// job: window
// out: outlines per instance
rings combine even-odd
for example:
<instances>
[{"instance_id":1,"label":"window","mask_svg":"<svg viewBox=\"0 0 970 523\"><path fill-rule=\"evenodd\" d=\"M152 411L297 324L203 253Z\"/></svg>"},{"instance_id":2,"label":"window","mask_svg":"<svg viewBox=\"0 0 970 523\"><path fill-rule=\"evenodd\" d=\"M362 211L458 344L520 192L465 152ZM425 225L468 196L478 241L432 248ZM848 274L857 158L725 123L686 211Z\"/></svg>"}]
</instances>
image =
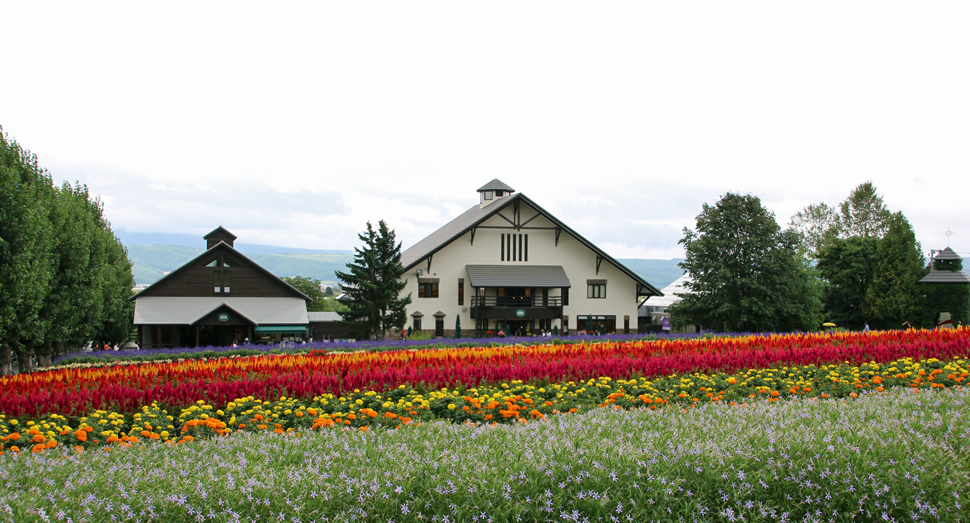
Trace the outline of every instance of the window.
<instances>
[{"instance_id":1,"label":"window","mask_svg":"<svg viewBox=\"0 0 970 523\"><path fill-rule=\"evenodd\" d=\"M500 190L496 190L495 193L495 197L501 197L504 195L504 191Z\"/></svg>"},{"instance_id":2,"label":"window","mask_svg":"<svg viewBox=\"0 0 970 523\"><path fill-rule=\"evenodd\" d=\"M491 191L485 191L484 194L484 199L487 200L492 200L493 198L493 192Z\"/></svg>"},{"instance_id":3,"label":"window","mask_svg":"<svg viewBox=\"0 0 970 523\"><path fill-rule=\"evenodd\" d=\"M419 298L439 298L439 278L418 278L418 284Z\"/></svg>"},{"instance_id":4,"label":"window","mask_svg":"<svg viewBox=\"0 0 970 523\"><path fill-rule=\"evenodd\" d=\"M587 299L606 299L606 280L587 280Z\"/></svg>"},{"instance_id":5,"label":"window","mask_svg":"<svg viewBox=\"0 0 970 523\"><path fill-rule=\"evenodd\" d=\"M518 234L500 234L500 261L528 261L528 234Z\"/></svg>"},{"instance_id":6,"label":"window","mask_svg":"<svg viewBox=\"0 0 970 523\"><path fill-rule=\"evenodd\" d=\"M464 303L464 279L461 277L458 281L458 305L463 307Z\"/></svg>"},{"instance_id":7,"label":"window","mask_svg":"<svg viewBox=\"0 0 970 523\"><path fill-rule=\"evenodd\" d=\"M215 293L229 293L231 286L231 271L227 270L213 270L213 285Z\"/></svg>"},{"instance_id":8,"label":"window","mask_svg":"<svg viewBox=\"0 0 970 523\"><path fill-rule=\"evenodd\" d=\"M569 288L563 288L561 289L562 297L562 305L564 306L568 306L569 304Z\"/></svg>"},{"instance_id":9,"label":"window","mask_svg":"<svg viewBox=\"0 0 970 523\"><path fill-rule=\"evenodd\" d=\"M421 318L417 317L413 317L413 331L416 332L421 331Z\"/></svg>"}]
</instances>

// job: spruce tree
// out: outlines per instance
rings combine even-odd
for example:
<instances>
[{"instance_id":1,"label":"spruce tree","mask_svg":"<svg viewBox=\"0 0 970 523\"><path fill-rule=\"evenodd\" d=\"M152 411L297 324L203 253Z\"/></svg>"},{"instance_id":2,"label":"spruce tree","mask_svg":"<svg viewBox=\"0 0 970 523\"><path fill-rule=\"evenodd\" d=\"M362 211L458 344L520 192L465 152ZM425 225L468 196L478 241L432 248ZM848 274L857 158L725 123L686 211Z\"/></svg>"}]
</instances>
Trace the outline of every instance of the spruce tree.
<instances>
[{"instance_id":1,"label":"spruce tree","mask_svg":"<svg viewBox=\"0 0 970 523\"><path fill-rule=\"evenodd\" d=\"M920 301L919 282L926 273L925 262L911 225L901 212L897 212L891 216L887 233L880 242L878 253L878 259L872 281L867 291L864 313L874 328L885 329L902 328L904 322L917 323Z\"/></svg>"},{"instance_id":2,"label":"spruce tree","mask_svg":"<svg viewBox=\"0 0 970 523\"><path fill-rule=\"evenodd\" d=\"M343 323L360 339L383 339L386 331L402 329L406 322L406 306L411 303L410 294L403 298L399 297L407 282L401 279L404 269L400 262L401 244L395 242L395 234L382 219L376 232L369 221L366 231L358 236L363 243L363 248L355 248L354 260L346 264L350 272L336 272L342 288L350 299L347 303L348 310L342 313Z\"/></svg>"}]
</instances>

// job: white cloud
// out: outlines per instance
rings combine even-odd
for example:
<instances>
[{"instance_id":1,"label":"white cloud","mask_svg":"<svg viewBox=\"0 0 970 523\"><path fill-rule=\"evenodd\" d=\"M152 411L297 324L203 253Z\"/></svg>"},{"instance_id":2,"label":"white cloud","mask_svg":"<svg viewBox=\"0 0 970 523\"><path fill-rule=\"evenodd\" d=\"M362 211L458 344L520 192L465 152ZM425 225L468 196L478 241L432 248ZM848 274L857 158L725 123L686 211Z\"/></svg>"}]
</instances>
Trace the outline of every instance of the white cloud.
<instances>
[{"instance_id":1,"label":"white cloud","mask_svg":"<svg viewBox=\"0 0 970 523\"><path fill-rule=\"evenodd\" d=\"M477 202L475 189L495 177L524 193L595 243L631 253L674 252L683 227L692 227L701 207L729 191L757 194L783 225L806 204L840 202L858 184L872 179L890 208L907 214L925 248L945 246L947 226L955 249L970 252L970 221L961 196L969 192L970 70L959 66L970 43L970 5L954 1L915 6L877 2L786 4L763 2L690 4L533 2L466 5L447 2L340 4L171 3L163 7L125 3L9 4L0 23L0 43L10 50L6 69L19 72L17 80L0 84L0 124L59 178L81 181L102 197L113 226L139 232L206 232L221 223L248 242L335 249L352 249L366 221L387 220L407 247Z\"/></svg>"}]
</instances>

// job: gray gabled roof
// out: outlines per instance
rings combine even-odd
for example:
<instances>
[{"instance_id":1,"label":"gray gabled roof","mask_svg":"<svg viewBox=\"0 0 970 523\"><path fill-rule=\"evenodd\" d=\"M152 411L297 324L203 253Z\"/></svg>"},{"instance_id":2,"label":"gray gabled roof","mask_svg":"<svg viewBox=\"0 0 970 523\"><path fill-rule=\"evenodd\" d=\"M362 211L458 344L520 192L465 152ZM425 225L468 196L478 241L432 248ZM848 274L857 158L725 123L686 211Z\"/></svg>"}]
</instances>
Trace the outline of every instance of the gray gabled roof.
<instances>
[{"instance_id":1,"label":"gray gabled roof","mask_svg":"<svg viewBox=\"0 0 970 523\"><path fill-rule=\"evenodd\" d=\"M970 277L963 271L933 270L919 281L922 283L954 283L963 284L970 283Z\"/></svg>"},{"instance_id":2,"label":"gray gabled roof","mask_svg":"<svg viewBox=\"0 0 970 523\"><path fill-rule=\"evenodd\" d=\"M443 248L515 201L521 201L532 207L543 216L632 279L650 295L662 296L663 293L640 276L622 264L566 225L523 194L517 193L483 207L476 205L403 252L401 256L401 263L405 270L409 270L425 259Z\"/></svg>"},{"instance_id":3,"label":"gray gabled roof","mask_svg":"<svg viewBox=\"0 0 970 523\"><path fill-rule=\"evenodd\" d=\"M562 266L526 265L466 265L466 270L472 287L526 287L549 288L569 288L571 285Z\"/></svg>"},{"instance_id":4,"label":"gray gabled roof","mask_svg":"<svg viewBox=\"0 0 970 523\"><path fill-rule=\"evenodd\" d=\"M339 313L332 311L307 311L308 317L310 323L329 322L338 322L343 320Z\"/></svg>"},{"instance_id":5,"label":"gray gabled roof","mask_svg":"<svg viewBox=\"0 0 970 523\"><path fill-rule=\"evenodd\" d=\"M306 325L308 321L305 300L297 297L193 297L147 296L135 301L134 325L193 325L210 313L224 306L230 308L248 321L257 325Z\"/></svg>"},{"instance_id":6,"label":"gray gabled roof","mask_svg":"<svg viewBox=\"0 0 970 523\"><path fill-rule=\"evenodd\" d=\"M944 250L940 251L935 255L933 256L933 260L960 260L964 259L960 256L948 246Z\"/></svg>"},{"instance_id":7,"label":"gray gabled roof","mask_svg":"<svg viewBox=\"0 0 970 523\"><path fill-rule=\"evenodd\" d=\"M494 190L499 190L511 192L514 192L514 189L502 182L496 178L486 184L476 191L479 192Z\"/></svg>"}]
</instances>

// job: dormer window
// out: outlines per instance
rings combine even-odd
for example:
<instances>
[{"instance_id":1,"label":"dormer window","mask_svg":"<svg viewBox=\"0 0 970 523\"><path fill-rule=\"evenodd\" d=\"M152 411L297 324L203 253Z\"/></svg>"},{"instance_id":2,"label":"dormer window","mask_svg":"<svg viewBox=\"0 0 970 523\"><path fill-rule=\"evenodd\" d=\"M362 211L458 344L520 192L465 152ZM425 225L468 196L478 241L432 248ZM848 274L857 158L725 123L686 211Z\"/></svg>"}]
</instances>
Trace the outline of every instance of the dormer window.
<instances>
[{"instance_id":1,"label":"dormer window","mask_svg":"<svg viewBox=\"0 0 970 523\"><path fill-rule=\"evenodd\" d=\"M484 194L484 199L487 200L492 200L493 198L493 191L485 191Z\"/></svg>"},{"instance_id":2,"label":"dormer window","mask_svg":"<svg viewBox=\"0 0 970 523\"><path fill-rule=\"evenodd\" d=\"M496 190L495 193L495 197L498 198L499 198L504 196L504 192L501 190Z\"/></svg>"}]
</instances>

